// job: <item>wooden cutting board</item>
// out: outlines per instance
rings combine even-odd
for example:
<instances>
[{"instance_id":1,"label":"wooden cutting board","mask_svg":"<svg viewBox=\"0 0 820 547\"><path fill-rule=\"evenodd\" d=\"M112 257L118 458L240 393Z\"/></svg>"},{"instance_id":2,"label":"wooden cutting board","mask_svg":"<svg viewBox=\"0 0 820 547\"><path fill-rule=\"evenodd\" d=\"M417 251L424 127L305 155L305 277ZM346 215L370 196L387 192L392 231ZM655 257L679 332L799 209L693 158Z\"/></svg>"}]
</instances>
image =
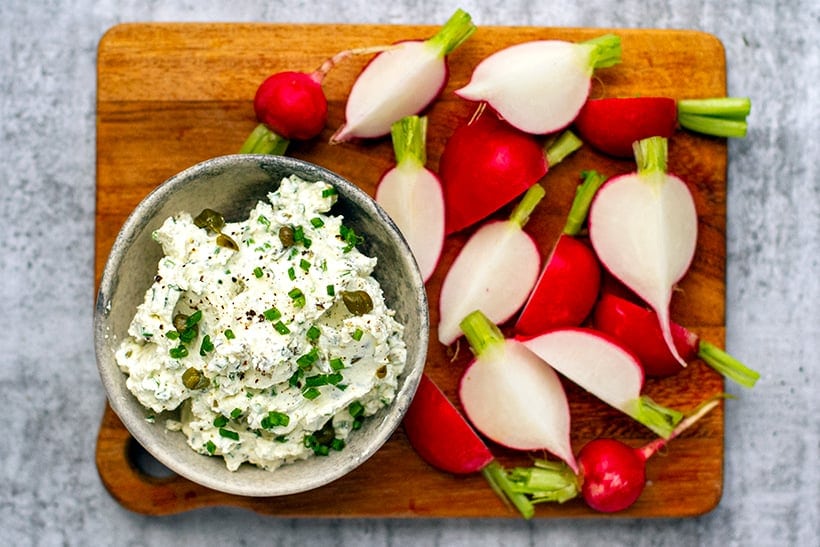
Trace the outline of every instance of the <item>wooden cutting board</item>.
<instances>
[{"instance_id":1,"label":"wooden cutting board","mask_svg":"<svg viewBox=\"0 0 820 547\"><path fill-rule=\"evenodd\" d=\"M223 24L127 24L112 28L99 43L97 115L96 279L98 284L111 245L127 215L149 191L177 172L209 157L236 152L256 123L251 104L257 86L267 75L282 70L312 70L338 50L430 36L438 29L430 26ZM96 450L96 461L103 484L124 507L136 512L160 516L212 505L236 506L271 515L309 517L518 517L493 494L481 476L457 477L433 470L416 456L400 429L371 460L346 477L313 492L278 498L245 498L214 492L178 477L157 477L139 464L133 440L110 408L104 410ZM436 170L443 145L456 124L469 116L474 106L457 99L452 91L466 82L478 60L505 46L533 39L585 40L610 31L622 36L623 64L596 72L592 96L663 95L681 99L725 95L725 57L722 45L714 36L692 31L557 28L483 27L450 57L451 78L440 100L429 109L428 166ZM690 182L700 219L698 250L691 269L673 298L673 318L718 345L724 342L726 142L680 132L670 142L670 169ZM637 504L617 516L682 517L706 513L716 506L722 493L724 413L722 405L648 464L648 485ZM294 143L288 153L333 169L372 194L382 172L394 161L389 138L362 144L327 145L328 137L342 121L346 95L366 57L349 58L329 74L324 83L330 106L327 131L310 143ZM551 170L543 182L548 192L527 225L546 255L563 225L581 170L594 168L609 176L633 170L633 163L608 159L584 148ZM600 435L614 436L636 446L651 439L651 432L568 383L573 421L572 441L575 448ZM687 412L707 397L723 391L723 379L699 361L674 378L647 382L646 392L658 402ZM470 358L465 347L456 355L438 344L433 331L426 371L455 402L457 378ZM445 273L470 231L447 240L439 269L428 283L433 329L436 325L438 292ZM539 505L535 518L598 516L576 500L562 505ZM491 446L501 463L527 465L530 456Z\"/></svg>"}]
</instances>

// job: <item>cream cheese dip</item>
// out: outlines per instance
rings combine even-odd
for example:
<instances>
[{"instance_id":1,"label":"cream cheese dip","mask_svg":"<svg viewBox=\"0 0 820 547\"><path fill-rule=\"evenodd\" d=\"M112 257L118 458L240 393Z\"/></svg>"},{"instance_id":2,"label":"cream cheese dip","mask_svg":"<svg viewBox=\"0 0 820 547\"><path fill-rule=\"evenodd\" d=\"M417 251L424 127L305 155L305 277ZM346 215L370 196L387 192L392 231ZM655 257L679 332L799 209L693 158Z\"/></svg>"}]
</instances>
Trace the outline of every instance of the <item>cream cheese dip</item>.
<instances>
[{"instance_id":1,"label":"cream cheese dip","mask_svg":"<svg viewBox=\"0 0 820 547\"><path fill-rule=\"evenodd\" d=\"M178 419L167 419L166 427L184 432L189 445L199 453L223 457L229 469L236 470L244 461L272 471L282 464L343 449L347 438L365 419L393 401L406 359L403 328L386 305L381 288L372 274L377 259L357 251L358 236L343 224L343 217L328 214L337 197L334 187L324 182L308 182L294 176L282 180L279 188L255 205L246 221L226 224L218 213L206 210L195 218L184 212L167 219L152 236L164 249L153 284L146 292L115 359L127 378L126 385L142 405L154 413L179 409Z\"/></svg>"}]
</instances>

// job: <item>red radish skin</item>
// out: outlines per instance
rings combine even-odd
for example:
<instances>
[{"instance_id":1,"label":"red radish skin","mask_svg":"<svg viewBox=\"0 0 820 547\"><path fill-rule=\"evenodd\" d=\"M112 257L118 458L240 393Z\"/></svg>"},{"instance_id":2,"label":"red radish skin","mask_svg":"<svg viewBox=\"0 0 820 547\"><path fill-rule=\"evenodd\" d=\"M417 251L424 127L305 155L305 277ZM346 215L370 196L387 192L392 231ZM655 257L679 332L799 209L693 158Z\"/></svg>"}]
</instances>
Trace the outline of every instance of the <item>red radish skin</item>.
<instances>
[{"instance_id":1,"label":"red radish skin","mask_svg":"<svg viewBox=\"0 0 820 547\"><path fill-rule=\"evenodd\" d=\"M467 123L460 124L446 142L439 162L439 174L443 188L446 210L446 233L451 234L464 229L486 218L522 194L545 175L549 168L580 147L581 143L572 133L566 132L556 141L549 143L547 150L531 136L514 128L491 113L480 107L478 111Z\"/></svg>"},{"instance_id":2,"label":"red radish skin","mask_svg":"<svg viewBox=\"0 0 820 547\"><path fill-rule=\"evenodd\" d=\"M425 373L420 382L413 400L403 420L404 430L412 447L423 460L437 469L454 474L472 474L480 471L495 458L483 441L446 396Z\"/></svg>"},{"instance_id":3,"label":"red radish skin","mask_svg":"<svg viewBox=\"0 0 820 547\"><path fill-rule=\"evenodd\" d=\"M592 440L581 449L577 458L579 469L577 473L561 463L544 460L536 460L533 466L527 468L519 467L509 471L509 479L517 491L527 496L528 501L533 504L548 502L564 502L580 495L587 505L594 510L606 513L618 512L629 508L639 499L646 485L646 463L652 456L693 425L719 404L719 396L706 401L691 415L680 422L668 439L657 438L641 448L633 448L616 439L602 438Z\"/></svg>"},{"instance_id":4,"label":"red radish skin","mask_svg":"<svg viewBox=\"0 0 820 547\"><path fill-rule=\"evenodd\" d=\"M378 184L375 195L376 200L394 221L406 239L417 261L422 277L426 281L430 278L438 263L444 243L445 217L443 192L438 177L425 167L427 117L409 116L393 124L391 131L397 164L384 173Z\"/></svg>"},{"instance_id":5,"label":"red radish skin","mask_svg":"<svg viewBox=\"0 0 820 547\"><path fill-rule=\"evenodd\" d=\"M486 222L470 237L452 263L442 283L439 299L438 339L443 345L450 345L462 335L459 324L467 315L475 310L480 310L495 323L503 323L515 314L525 302L536 280L540 266L540 256L538 248L532 237L523 230L531 212L545 194L544 188L535 183L527 192L508 220Z\"/></svg>"},{"instance_id":6,"label":"red radish skin","mask_svg":"<svg viewBox=\"0 0 820 547\"><path fill-rule=\"evenodd\" d=\"M668 437L682 417L681 412L659 405L643 394L644 376L642 365L634 355L614 338L592 329L579 327L556 329L532 338L516 337L526 347L551 367L571 381L597 397L663 437Z\"/></svg>"},{"instance_id":7,"label":"red radish skin","mask_svg":"<svg viewBox=\"0 0 820 547\"><path fill-rule=\"evenodd\" d=\"M570 446L570 418L568 405L562 384L556 373L518 341L505 338L498 328L477 310L467 316L461 325L475 355L462 376L459 389L459 397L466 416L481 433L499 444L518 450L546 450L563 460L573 471L578 468Z\"/></svg>"},{"instance_id":8,"label":"red radish skin","mask_svg":"<svg viewBox=\"0 0 820 547\"><path fill-rule=\"evenodd\" d=\"M636 172L611 178L599 189L590 209L588 222L590 239L598 257L605 268L655 310L667 346L684 367L686 362L675 349L670 326L671 321L669 308L674 287L687 272L694 256L698 229L698 219L692 194L684 181L666 171L667 139L660 137L652 137L635 143Z\"/></svg>"},{"instance_id":9,"label":"red radish skin","mask_svg":"<svg viewBox=\"0 0 820 547\"><path fill-rule=\"evenodd\" d=\"M661 378L674 375L682 370L681 365L668 349L660 329L656 313L650 309L613 294L606 293L602 295L595 308L593 315L593 324L597 329L610 334L635 353L641 362L647 376ZM670 326L674 342L679 354L688 362L701 358L710 366L723 375L746 387L753 387L759 378L759 373L747 367L732 357L708 342L702 341L698 335L673 321Z\"/></svg>"},{"instance_id":10,"label":"red radish skin","mask_svg":"<svg viewBox=\"0 0 820 547\"><path fill-rule=\"evenodd\" d=\"M582 43L575 43L557 40L542 40L525 42L505 48L490 55L477 65L468 84L454 92L459 96L468 100L487 103L499 116L518 129L531 134L548 134L563 129L571 123L587 99L593 71L597 68L612 66L620 62L621 52L620 38L614 35L605 35Z\"/></svg>"},{"instance_id":11,"label":"red radish skin","mask_svg":"<svg viewBox=\"0 0 820 547\"><path fill-rule=\"evenodd\" d=\"M626 97L590 99L585 103L574 122L574 126L580 137L592 147L614 157L631 158L633 153L633 143L654 136L671 138L680 127L703 134L722 137L744 137L747 129L746 116L750 113L751 103L748 98L722 98L677 100L667 97Z\"/></svg>"},{"instance_id":12,"label":"red radish skin","mask_svg":"<svg viewBox=\"0 0 820 547\"><path fill-rule=\"evenodd\" d=\"M353 140L378 138L388 134L393 123L407 116L419 114L435 99L440 95L450 75L446 57L472 35L476 29L469 14L459 8L434 36L428 39L402 41L373 58L357 77L348 96L345 111L345 121L331 138L330 143L339 143Z\"/></svg>"},{"instance_id":13,"label":"red radish skin","mask_svg":"<svg viewBox=\"0 0 820 547\"><path fill-rule=\"evenodd\" d=\"M584 223L590 203L605 178L595 171L583 172L584 181L578 188L567 222L545 263L538 280L515 325L515 330L518 335L532 336L554 328L579 326L590 313L598 297L601 281L601 268L594 251L577 237Z\"/></svg>"}]
</instances>

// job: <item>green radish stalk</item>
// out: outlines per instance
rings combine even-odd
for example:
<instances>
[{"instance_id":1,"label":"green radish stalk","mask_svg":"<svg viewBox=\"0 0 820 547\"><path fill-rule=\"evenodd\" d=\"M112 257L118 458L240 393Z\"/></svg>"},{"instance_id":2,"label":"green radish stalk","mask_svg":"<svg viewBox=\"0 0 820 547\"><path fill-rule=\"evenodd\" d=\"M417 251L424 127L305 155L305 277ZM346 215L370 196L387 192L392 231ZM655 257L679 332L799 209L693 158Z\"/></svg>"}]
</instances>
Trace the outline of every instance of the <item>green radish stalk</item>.
<instances>
[{"instance_id":1,"label":"green radish stalk","mask_svg":"<svg viewBox=\"0 0 820 547\"><path fill-rule=\"evenodd\" d=\"M697 240L698 220L693 197L685 182L667 171L667 138L651 137L634 143L637 172L611 178L599 189L590 209L588 221L591 243L604 267L656 311L665 342L673 356L685 367L687 362L679 355L673 340L669 307L674 287L688 270L694 255Z\"/></svg>"},{"instance_id":2,"label":"green radish stalk","mask_svg":"<svg viewBox=\"0 0 820 547\"><path fill-rule=\"evenodd\" d=\"M466 315L475 310L481 310L492 322L501 324L515 314L527 299L537 279L540 266L540 254L535 241L523 229L532 211L545 195L545 191L541 185L536 183L529 188L508 219L490 221L481 226L468 240L447 272L440 291L438 337L442 344L449 345L459 338L461 331L459 325Z\"/></svg>"}]
</instances>

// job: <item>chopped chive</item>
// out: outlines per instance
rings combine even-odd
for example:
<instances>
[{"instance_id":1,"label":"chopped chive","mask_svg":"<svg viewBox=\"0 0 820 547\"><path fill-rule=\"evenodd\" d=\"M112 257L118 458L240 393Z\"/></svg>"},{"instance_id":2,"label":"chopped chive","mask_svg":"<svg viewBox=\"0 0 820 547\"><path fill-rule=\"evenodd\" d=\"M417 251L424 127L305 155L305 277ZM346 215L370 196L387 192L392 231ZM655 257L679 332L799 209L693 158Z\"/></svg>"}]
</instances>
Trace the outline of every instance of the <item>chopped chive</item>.
<instances>
[{"instance_id":1,"label":"chopped chive","mask_svg":"<svg viewBox=\"0 0 820 547\"><path fill-rule=\"evenodd\" d=\"M281 312L274 306L264 311L263 314L264 318L269 321L274 321L278 319L282 316Z\"/></svg>"},{"instance_id":2,"label":"chopped chive","mask_svg":"<svg viewBox=\"0 0 820 547\"><path fill-rule=\"evenodd\" d=\"M337 385L342 381L343 377L341 373L336 372L334 373L328 374L326 375L327 383L330 385Z\"/></svg>"},{"instance_id":3,"label":"chopped chive","mask_svg":"<svg viewBox=\"0 0 820 547\"><path fill-rule=\"evenodd\" d=\"M312 225L316 228L320 228L324 226L324 221L319 217L315 217L310 220L310 221Z\"/></svg>"},{"instance_id":4,"label":"chopped chive","mask_svg":"<svg viewBox=\"0 0 820 547\"><path fill-rule=\"evenodd\" d=\"M187 318L185 324L186 328L192 327L200 321L202 317L202 310L197 310Z\"/></svg>"},{"instance_id":5,"label":"chopped chive","mask_svg":"<svg viewBox=\"0 0 820 547\"><path fill-rule=\"evenodd\" d=\"M237 441L239 440L239 435L237 432L233 431L223 428L219 428L218 432L221 437L232 439L232 440Z\"/></svg>"},{"instance_id":6,"label":"chopped chive","mask_svg":"<svg viewBox=\"0 0 820 547\"><path fill-rule=\"evenodd\" d=\"M343 391L347 389L348 388L348 384L337 383L339 384L335 384L335 387L340 390Z\"/></svg>"},{"instance_id":7,"label":"chopped chive","mask_svg":"<svg viewBox=\"0 0 820 547\"><path fill-rule=\"evenodd\" d=\"M260 278L264 275L263 272L262 268L257 266L257 267L254 268L253 273L256 278Z\"/></svg>"},{"instance_id":8,"label":"chopped chive","mask_svg":"<svg viewBox=\"0 0 820 547\"><path fill-rule=\"evenodd\" d=\"M261 426L266 429L270 429L274 427L281 426L286 426L289 424L290 420L289 416L284 413L276 411L270 411L267 416L264 417L261 422Z\"/></svg>"},{"instance_id":9,"label":"chopped chive","mask_svg":"<svg viewBox=\"0 0 820 547\"><path fill-rule=\"evenodd\" d=\"M338 371L343 369L344 368L344 364L341 358L334 358L329 361L330 368L334 371Z\"/></svg>"},{"instance_id":10,"label":"chopped chive","mask_svg":"<svg viewBox=\"0 0 820 547\"><path fill-rule=\"evenodd\" d=\"M322 197L325 198L333 196L337 194L337 190L333 187L329 187L331 188L327 188L322 191Z\"/></svg>"},{"instance_id":11,"label":"chopped chive","mask_svg":"<svg viewBox=\"0 0 820 547\"><path fill-rule=\"evenodd\" d=\"M293 230L293 241L295 242L299 242L303 241L304 237L304 231L303 227L299 226L295 226Z\"/></svg>"},{"instance_id":12,"label":"chopped chive","mask_svg":"<svg viewBox=\"0 0 820 547\"><path fill-rule=\"evenodd\" d=\"M330 296L335 296L335 288L333 284L329 284L326 288L327 294Z\"/></svg>"},{"instance_id":13,"label":"chopped chive","mask_svg":"<svg viewBox=\"0 0 820 547\"><path fill-rule=\"evenodd\" d=\"M362 419L363 418L359 417L355 419L354 420L352 424L352 430L357 430L361 428L363 423Z\"/></svg>"},{"instance_id":14,"label":"chopped chive","mask_svg":"<svg viewBox=\"0 0 820 547\"><path fill-rule=\"evenodd\" d=\"M343 439L338 438L334 438L331 442L330 447L331 449L336 451L340 451L344 448L346 443Z\"/></svg>"},{"instance_id":15,"label":"chopped chive","mask_svg":"<svg viewBox=\"0 0 820 547\"><path fill-rule=\"evenodd\" d=\"M311 400L316 399L321 393L319 389L311 386L312 387L308 387L302 391L302 394L306 399Z\"/></svg>"},{"instance_id":16,"label":"chopped chive","mask_svg":"<svg viewBox=\"0 0 820 547\"><path fill-rule=\"evenodd\" d=\"M323 374L311 376L305 378L304 387L316 387L328 384L328 380L327 375Z\"/></svg>"},{"instance_id":17,"label":"chopped chive","mask_svg":"<svg viewBox=\"0 0 820 547\"><path fill-rule=\"evenodd\" d=\"M233 331L230 329L226 329L224 333L225 338L231 340L231 339L235 339L235 335Z\"/></svg>"},{"instance_id":18,"label":"chopped chive","mask_svg":"<svg viewBox=\"0 0 820 547\"><path fill-rule=\"evenodd\" d=\"M292 374L288 381L289 385L292 387L297 387L300 383L304 375L304 371L300 368Z\"/></svg>"},{"instance_id":19,"label":"chopped chive","mask_svg":"<svg viewBox=\"0 0 820 547\"><path fill-rule=\"evenodd\" d=\"M243 411L239 408L234 408L231 413L231 418L235 420L242 416Z\"/></svg>"},{"instance_id":20,"label":"chopped chive","mask_svg":"<svg viewBox=\"0 0 820 547\"><path fill-rule=\"evenodd\" d=\"M173 331L166 332L166 336L168 339L175 340L179 339L179 335L178 331L175 330Z\"/></svg>"},{"instance_id":21,"label":"chopped chive","mask_svg":"<svg viewBox=\"0 0 820 547\"><path fill-rule=\"evenodd\" d=\"M188 351L186 347L181 344L176 347L169 350L170 356L175 359L180 359L185 357L188 355Z\"/></svg>"},{"instance_id":22,"label":"chopped chive","mask_svg":"<svg viewBox=\"0 0 820 547\"><path fill-rule=\"evenodd\" d=\"M321 333L320 329L317 326L313 325L307 330L306 335L307 339L315 341L320 337Z\"/></svg>"},{"instance_id":23,"label":"chopped chive","mask_svg":"<svg viewBox=\"0 0 820 547\"><path fill-rule=\"evenodd\" d=\"M279 321L274 324L274 326L275 330L280 334L285 335L290 333L290 330L283 322Z\"/></svg>"},{"instance_id":24,"label":"chopped chive","mask_svg":"<svg viewBox=\"0 0 820 547\"><path fill-rule=\"evenodd\" d=\"M360 341L364 333L361 329L357 328L351 335L352 338L357 341Z\"/></svg>"},{"instance_id":25,"label":"chopped chive","mask_svg":"<svg viewBox=\"0 0 820 547\"><path fill-rule=\"evenodd\" d=\"M205 444L205 448L207 452L211 455L213 455L214 454L216 449L216 445L210 440Z\"/></svg>"},{"instance_id":26,"label":"chopped chive","mask_svg":"<svg viewBox=\"0 0 820 547\"><path fill-rule=\"evenodd\" d=\"M225 426L228 422L228 418L225 416L220 414L220 415L216 417L213 421L213 426L216 427L220 428Z\"/></svg>"},{"instance_id":27,"label":"chopped chive","mask_svg":"<svg viewBox=\"0 0 820 547\"><path fill-rule=\"evenodd\" d=\"M299 357L296 362L299 367L304 370L310 368L318 359L318 348L313 348L311 351Z\"/></svg>"},{"instance_id":28,"label":"chopped chive","mask_svg":"<svg viewBox=\"0 0 820 547\"><path fill-rule=\"evenodd\" d=\"M293 267L290 267L287 272L290 280L294 280L296 279L296 275L295 270Z\"/></svg>"},{"instance_id":29,"label":"chopped chive","mask_svg":"<svg viewBox=\"0 0 820 547\"><path fill-rule=\"evenodd\" d=\"M214 350L214 345L211 340L209 335L205 335L201 343L199 353L201 356L205 356L209 352Z\"/></svg>"},{"instance_id":30,"label":"chopped chive","mask_svg":"<svg viewBox=\"0 0 820 547\"><path fill-rule=\"evenodd\" d=\"M270 220L268 219L263 215L259 215L257 219L258 223L264 225L266 229L270 228Z\"/></svg>"},{"instance_id":31,"label":"chopped chive","mask_svg":"<svg viewBox=\"0 0 820 547\"><path fill-rule=\"evenodd\" d=\"M283 435L278 435L280 436L276 436L274 439L275 442L283 443L287 442L288 439L287 436Z\"/></svg>"},{"instance_id":32,"label":"chopped chive","mask_svg":"<svg viewBox=\"0 0 820 547\"><path fill-rule=\"evenodd\" d=\"M356 418L362 416L364 409L364 405L359 401L353 401L348 407L348 411L352 417Z\"/></svg>"},{"instance_id":33,"label":"chopped chive","mask_svg":"<svg viewBox=\"0 0 820 547\"><path fill-rule=\"evenodd\" d=\"M294 306L300 308L305 306L306 300L305 296L300 289L294 287L288 294L293 301Z\"/></svg>"},{"instance_id":34,"label":"chopped chive","mask_svg":"<svg viewBox=\"0 0 820 547\"><path fill-rule=\"evenodd\" d=\"M305 248L308 249L310 248L312 244L312 240L311 239L307 237L303 237L302 243Z\"/></svg>"},{"instance_id":35,"label":"chopped chive","mask_svg":"<svg viewBox=\"0 0 820 547\"><path fill-rule=\"evenodd\" d=\"M310 271L311 264L308 260L304 259L301 259L299 265L302 270L306 272Z\"/></svg>"},{"instance_id":36,"label":"chopped chive","mask_svg":"<svg viewBox=\"0 0 820 547\"><path fill-rule=\"evenodd\" d=\"M329 453L330 449L328 446L324 445L317 445L313 447L314 454L320 456L327 456Z\"/></svg>"}]
</instances>

